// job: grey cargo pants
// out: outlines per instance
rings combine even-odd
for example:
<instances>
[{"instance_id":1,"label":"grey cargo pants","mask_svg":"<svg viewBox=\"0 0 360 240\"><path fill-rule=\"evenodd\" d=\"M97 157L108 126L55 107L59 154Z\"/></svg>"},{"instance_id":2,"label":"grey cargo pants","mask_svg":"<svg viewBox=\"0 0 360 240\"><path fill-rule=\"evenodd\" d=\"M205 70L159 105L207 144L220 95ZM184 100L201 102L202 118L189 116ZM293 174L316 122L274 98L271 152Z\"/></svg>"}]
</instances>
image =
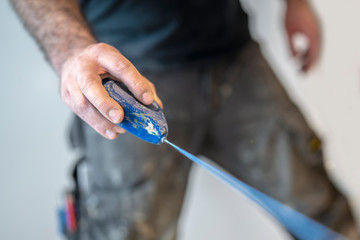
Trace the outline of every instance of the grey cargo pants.
<instances>
[{"instance_id":1,"label":"grey cargo pants","mask_svg":"<svg viewBox=\"0 0 360 240\"><path fill-rule=\"evenodd\" d=\"M321 150L317 144L316 137L297 108L290 100L262 55L257 44L251 42L238 53L203 67L190 68L160 72L142 72L146 77L155 83L158 93L164 104L164 111L169 127L169 140L195 154L201 154L208 157L240 179L269 195L340 232L348 232L354 224L346 201L329 180L323 167ZM145 142L127 133L112 141L104 139L83 122L76 118L72 130L72 139L74 144L83 150L84 158L88 171L88 188L79 190L79 228L75 239L86 240L119 240L123 239L156 240L175 239L177 223L187 182L190 161L165 145L156 146Z\"/></svg>"}]
</instances>

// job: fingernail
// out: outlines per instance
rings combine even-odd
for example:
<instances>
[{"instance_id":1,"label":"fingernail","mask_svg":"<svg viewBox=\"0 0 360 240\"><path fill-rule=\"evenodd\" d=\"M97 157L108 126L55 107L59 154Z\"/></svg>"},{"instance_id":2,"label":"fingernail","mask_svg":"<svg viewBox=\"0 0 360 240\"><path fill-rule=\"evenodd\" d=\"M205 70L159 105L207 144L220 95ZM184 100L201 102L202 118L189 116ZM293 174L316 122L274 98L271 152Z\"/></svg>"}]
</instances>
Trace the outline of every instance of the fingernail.
<instances>
[{"instance_id":1,"label":"fingernail","mask_svg":"<svg viewBox=\"0 0 360 240\"><path fill-rule=\"evenodd\" d=\"M116 133L110 130L106 130L106 132L105 133L108 138L113 139L116 137Z\"/></svg>"},{"instance_id":2,"label":"fingernail","mask_svg":"<svg viewBox=\"0 0 360 240\"><path fill-rule=\"evenodd\" d=\"M142 96L144 102L149 103L149 104L153 102L154 101L154 97L152 93L150 92L145 92Z\"/></svg>"},{"instance_id":3,"label":"fingernail","mask_svg":"<svg viewBox=\"0 0 360 240\"><path fill-rule=\"evenodd\" d=\"M120 122L121 114L122 114L120 110L118 109L114 109L116 108L112 109L109 112L109 116L111 120L115 123L119 123Z\"/></svg>"}]
</instances>

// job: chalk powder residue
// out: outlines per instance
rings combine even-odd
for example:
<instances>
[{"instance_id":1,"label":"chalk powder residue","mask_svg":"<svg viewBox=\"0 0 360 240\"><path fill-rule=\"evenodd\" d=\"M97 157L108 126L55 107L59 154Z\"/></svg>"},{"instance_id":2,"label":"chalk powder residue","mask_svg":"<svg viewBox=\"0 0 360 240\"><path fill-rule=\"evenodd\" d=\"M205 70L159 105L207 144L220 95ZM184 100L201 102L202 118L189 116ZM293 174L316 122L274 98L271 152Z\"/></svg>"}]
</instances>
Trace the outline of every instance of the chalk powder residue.
<instances>
[{"instance_id":1,"label":"chalk powder residue","mask_svg":"<svg viewBox=\"0 0 360 240\"><path fill-rule=\"evenodd\" d=\"M150 122L148 122L148 124L145 128L149 134L153 135L157 135L157 133L156 129L155 129L153 124Z\"/></svg>"}]
</instances>

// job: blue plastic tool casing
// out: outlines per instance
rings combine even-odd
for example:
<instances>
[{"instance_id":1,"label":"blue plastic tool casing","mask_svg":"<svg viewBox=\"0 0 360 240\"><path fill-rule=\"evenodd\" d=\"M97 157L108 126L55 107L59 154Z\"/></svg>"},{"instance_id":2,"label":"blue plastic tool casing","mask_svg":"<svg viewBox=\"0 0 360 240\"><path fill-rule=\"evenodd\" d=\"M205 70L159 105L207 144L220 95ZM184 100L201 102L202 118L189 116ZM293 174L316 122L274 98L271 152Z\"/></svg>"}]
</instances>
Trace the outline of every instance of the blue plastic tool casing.
<instances>
[{"instance_id":1,"label":"blue plastic tool casing","mask_svg":"<svg viewBox=\"0 0 360 240\"><path fill-rule=\"evenodd\" d=\"M117 125L141 139L150 143L157 144L161 144L163 139L166 138L168 132L168 128L166 120L162 111L159 105L155 101L151 104L147 106L138 101L134 96L127 88L123 83L108 79L103 80L103 84L105 88L111 97L123 108L124 114L124 118L122 122Z\"/></svg>"}]
</instances>

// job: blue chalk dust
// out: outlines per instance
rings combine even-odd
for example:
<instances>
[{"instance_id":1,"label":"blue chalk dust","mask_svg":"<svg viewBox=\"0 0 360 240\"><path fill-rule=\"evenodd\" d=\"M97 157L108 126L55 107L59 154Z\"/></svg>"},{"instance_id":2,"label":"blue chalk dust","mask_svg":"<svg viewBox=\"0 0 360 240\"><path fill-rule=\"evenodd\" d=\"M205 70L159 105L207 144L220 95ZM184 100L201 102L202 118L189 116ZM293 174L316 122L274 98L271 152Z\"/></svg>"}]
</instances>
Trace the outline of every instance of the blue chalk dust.
<instances>
[{"instance_id":1,"label":"blue chalk dust","mask_svg":"<svg viewBox=\"0 0 360 240\"><path fill-rule=\"evenodd\" d=\"M346 240L347 238L339 234L302 214L255 189L229 174L202 160L172 143L165 138L161 141L171 146L198 165L202 167L215 176L246 196L251 200L255 202L272 215L276 219L292 234L300 240Z\"/></svg>"}]
</instances>

